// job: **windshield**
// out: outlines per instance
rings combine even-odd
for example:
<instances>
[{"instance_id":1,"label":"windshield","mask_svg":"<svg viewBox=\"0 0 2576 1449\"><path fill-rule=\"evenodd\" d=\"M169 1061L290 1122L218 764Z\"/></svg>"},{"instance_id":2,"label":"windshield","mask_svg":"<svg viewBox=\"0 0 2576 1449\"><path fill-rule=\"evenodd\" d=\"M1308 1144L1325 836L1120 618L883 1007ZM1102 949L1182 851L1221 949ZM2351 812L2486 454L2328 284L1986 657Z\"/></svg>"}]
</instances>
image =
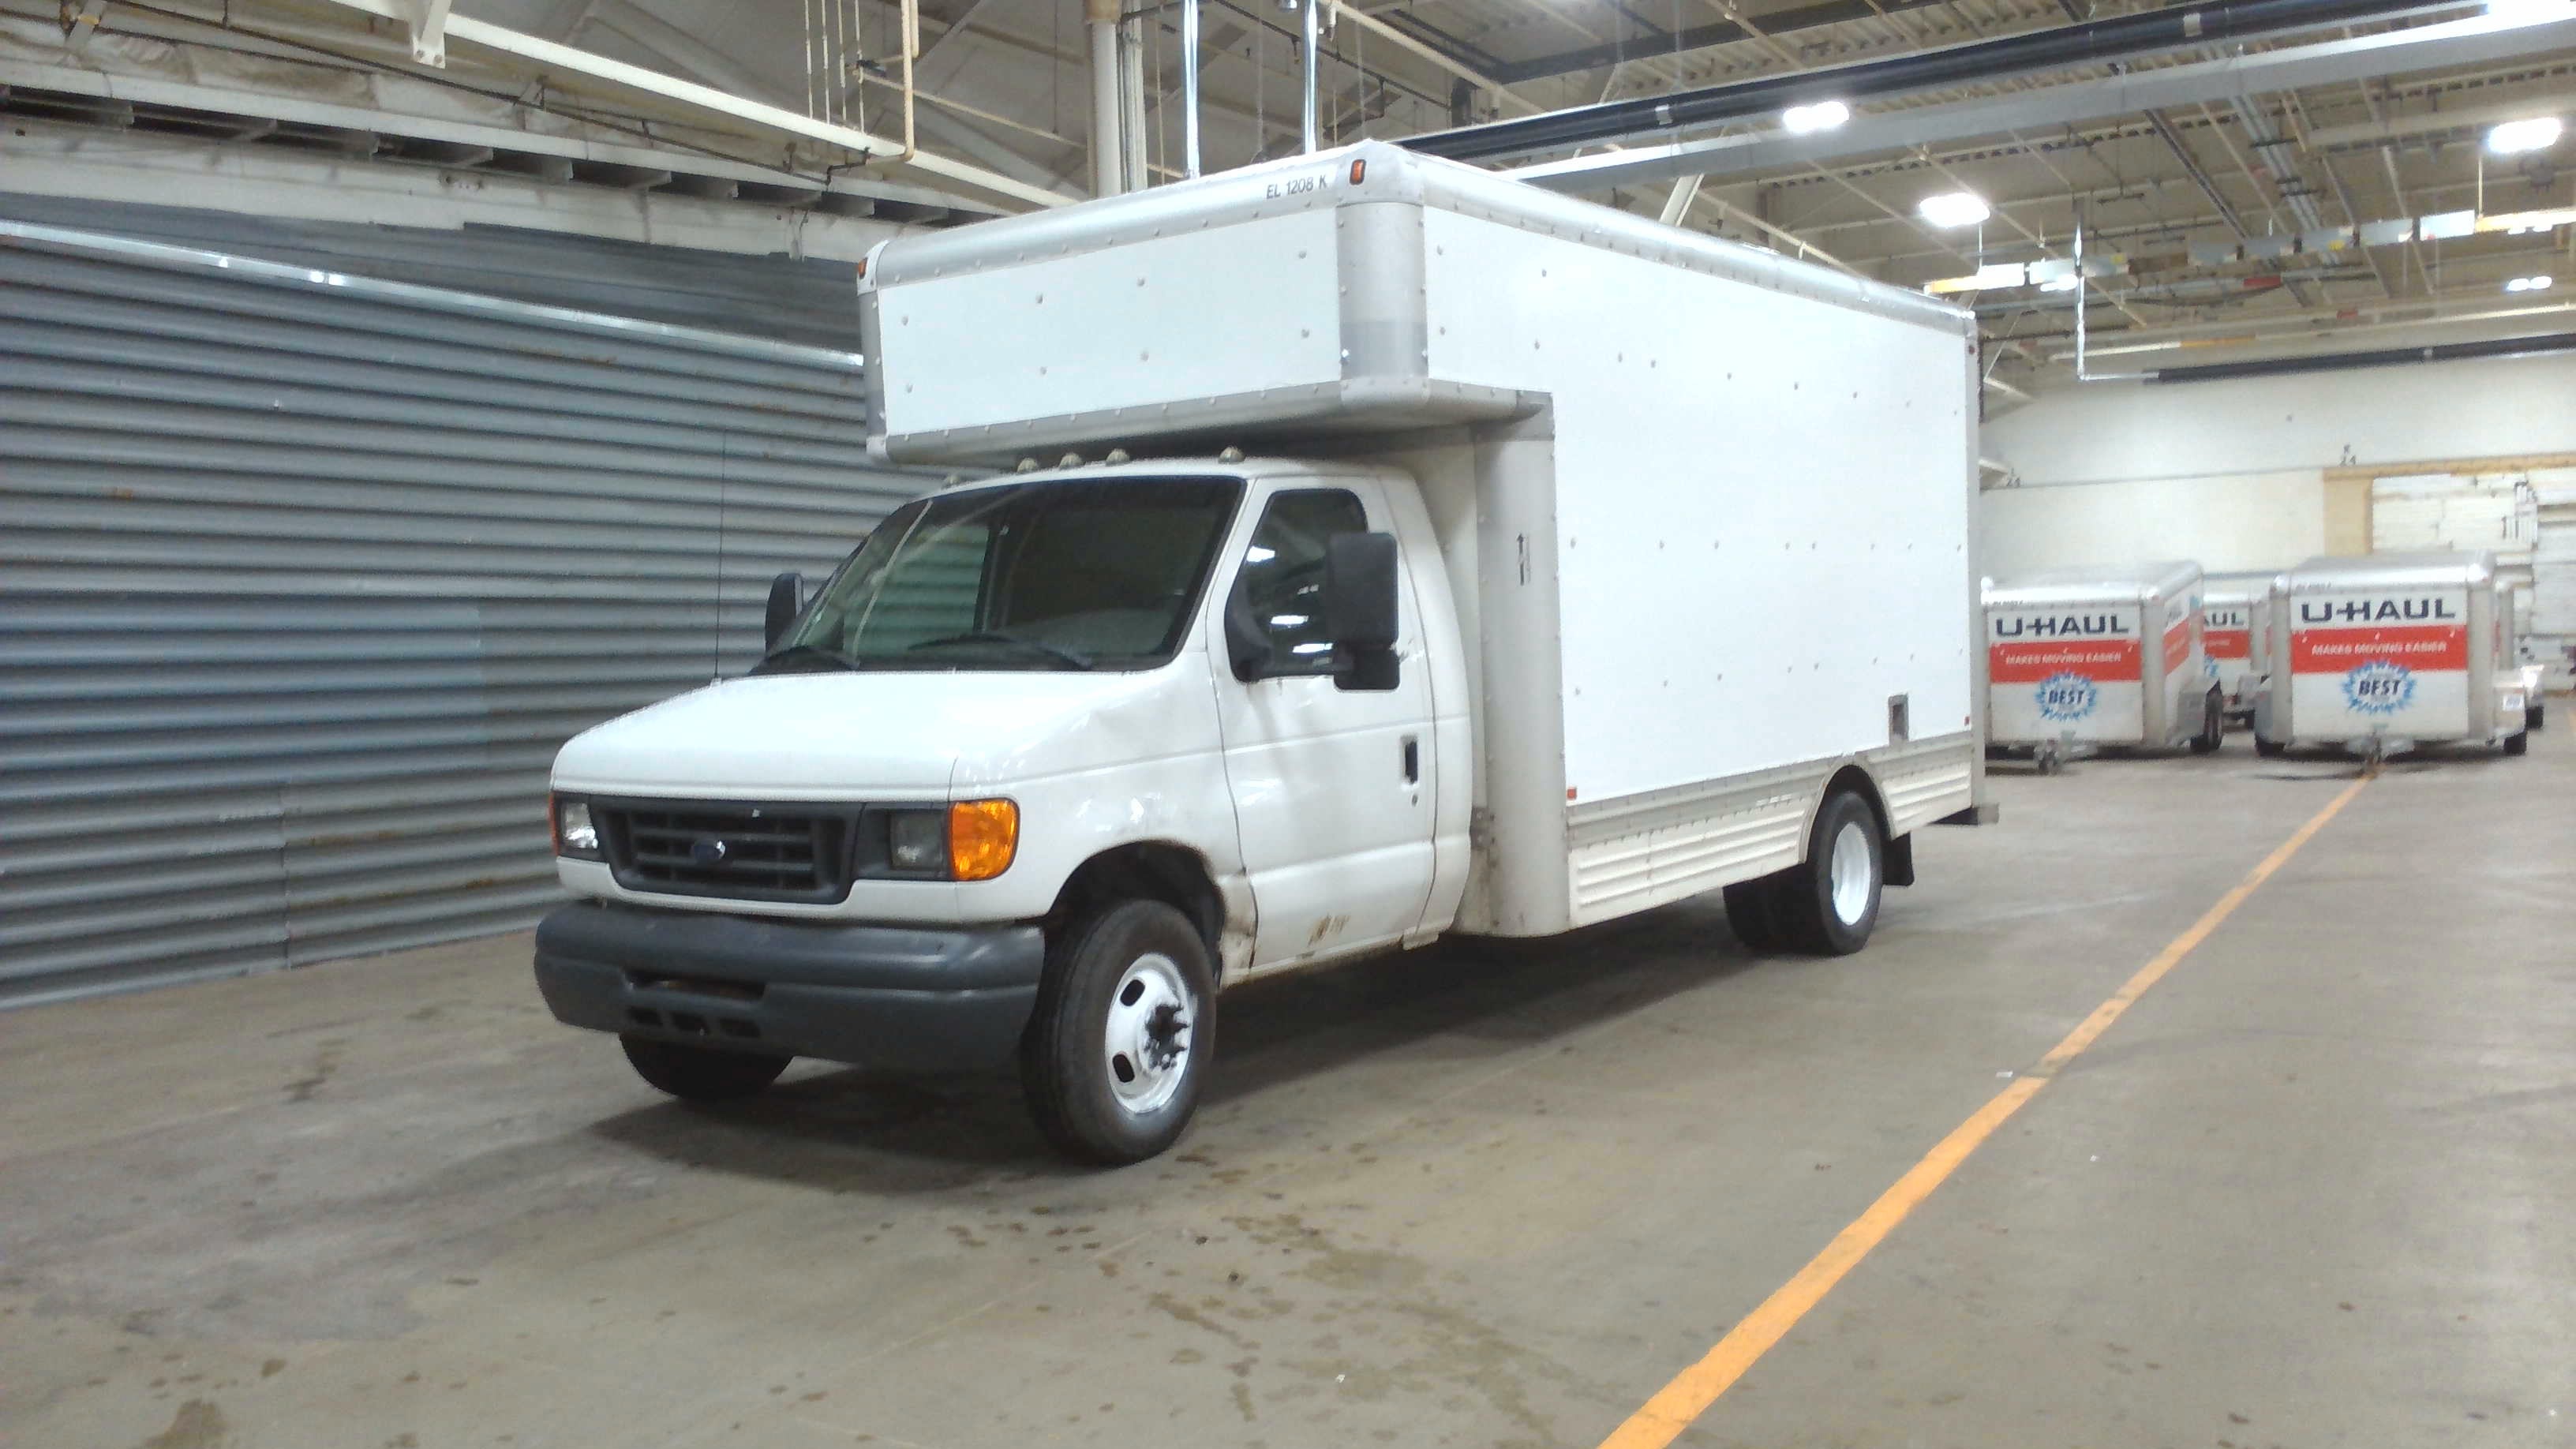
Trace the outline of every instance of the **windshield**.
<instances>
[{"instance_id":1,"label":"windshield","mask_svg":"<svg viewBox=\"0 0 2576 1449\"><path fill-rule=\"evenodd\" d=\"M890 515L847 560L761 666L762 673L804 668L1028 670L1149 668L1171 657L1187 634L1195 603L1242 492L1239 480L1215 478L1065 479L971 490L919 499Z\"/></svg>"}]
</instances>

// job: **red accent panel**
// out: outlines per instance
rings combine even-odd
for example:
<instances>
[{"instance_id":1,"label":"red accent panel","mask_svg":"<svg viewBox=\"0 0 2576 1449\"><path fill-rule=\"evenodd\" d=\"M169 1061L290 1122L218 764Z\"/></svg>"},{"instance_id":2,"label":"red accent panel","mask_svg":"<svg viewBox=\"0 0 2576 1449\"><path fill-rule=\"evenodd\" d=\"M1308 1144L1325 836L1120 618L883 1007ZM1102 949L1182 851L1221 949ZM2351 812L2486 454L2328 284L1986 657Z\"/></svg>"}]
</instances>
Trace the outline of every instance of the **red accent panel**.
<instances>
[{"instance_id":1,"label":"red accent panel","mask_svg":"<svg viewBox=\"0 0 2576 1449\"><path fill-rule=\"evenodd\" d=\"M2293 634L2291 651L2293 672L2339 674L2375 659L2422 671L2464 670L2468 663L2465 625L2413 625L2365 628L2300 630Z\"/></svg>"},{"instance_id":2,"label":"red accent panel","mask_svg":"<svg viewBox=\"0 0 2576 1449\"><path fill-rule=\"evenodd\" d=\"M2212 629L2206 631L2204 637L2205 652L2212 658L2227 659L2250 659L2250 629Z\"/></svg>"},{"instance_id":3,"label":"red accent panel","mask_svg":"<svg viewBox=\"0 0 2576 1449\"><path fill-rule=\"evenodd\" d=\"M2190 622L2187 618L2167 626L2164 636L2164 673L2171 674L2190 654Z\"/></svg>"},{"instance_id":4,"label":"red accent panel","mask_svg":"<svg viewBox=\"0 0 2576 1449\"><path fill-rule=\"evenodd\" d=\"M2140 677L2140 642L2133 639L2108 639L2002 643L1990 644L1989 673L1991 683L2035 683L2057 674L2071 673L2099 682L2137 681Z\"/></svg>"}]
</instances>

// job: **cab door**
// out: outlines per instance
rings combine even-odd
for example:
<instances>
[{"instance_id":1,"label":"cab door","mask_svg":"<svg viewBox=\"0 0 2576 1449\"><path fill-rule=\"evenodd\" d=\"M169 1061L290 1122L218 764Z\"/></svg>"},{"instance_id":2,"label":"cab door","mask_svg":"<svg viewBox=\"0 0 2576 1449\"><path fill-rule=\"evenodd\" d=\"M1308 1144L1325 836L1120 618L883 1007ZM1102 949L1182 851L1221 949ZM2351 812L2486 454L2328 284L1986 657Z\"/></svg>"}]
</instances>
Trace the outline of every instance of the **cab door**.
<instances>
[{"instance_id":1,"label":"cab door","mask_svg":"<svg viewBox=\"0 0 2576 1449\"><path fill-rule=\"evenodd\" d=\"M1338 533L1396 531L1383 488L1371 479L1335 479L1281 488L1265 497L1222 607L1267 648L1267 661L1241 679L1222 641L1216 679L1225 762L1257 917L1255 969L1395 942L1420 928L1434 875L1433 702L1410 560L1399 555L1396 667L1392 688L1346 688L1362 681L1338 675L1324 610L1326 545Z\"/></svg>"}]
</instances>

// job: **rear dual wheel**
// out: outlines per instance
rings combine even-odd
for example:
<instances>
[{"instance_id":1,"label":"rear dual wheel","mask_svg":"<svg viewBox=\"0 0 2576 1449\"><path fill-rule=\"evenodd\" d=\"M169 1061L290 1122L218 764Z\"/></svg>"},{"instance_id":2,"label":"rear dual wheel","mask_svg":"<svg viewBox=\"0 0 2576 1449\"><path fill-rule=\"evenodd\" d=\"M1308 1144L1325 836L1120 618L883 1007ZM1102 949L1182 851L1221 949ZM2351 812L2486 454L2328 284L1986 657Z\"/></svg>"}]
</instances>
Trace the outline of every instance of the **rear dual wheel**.
<instances>
[{"instance_id":1,"label":"rear dual wheel","mask_svg":"<svg viewBox=\"0 0 2576 1449\"><path fill-rule=\"evenodd\" d=\"M1845 955L1861 950L1873 931L1884 888L1885 843L1874 809L1857 793L1841 790L1828 797L1815 817L1805 862L1773 875L1727 887L1724 893L1730 925L1746 948L1762 953L1784 949L1819 955Z\"/></svg>"}]
</instances>

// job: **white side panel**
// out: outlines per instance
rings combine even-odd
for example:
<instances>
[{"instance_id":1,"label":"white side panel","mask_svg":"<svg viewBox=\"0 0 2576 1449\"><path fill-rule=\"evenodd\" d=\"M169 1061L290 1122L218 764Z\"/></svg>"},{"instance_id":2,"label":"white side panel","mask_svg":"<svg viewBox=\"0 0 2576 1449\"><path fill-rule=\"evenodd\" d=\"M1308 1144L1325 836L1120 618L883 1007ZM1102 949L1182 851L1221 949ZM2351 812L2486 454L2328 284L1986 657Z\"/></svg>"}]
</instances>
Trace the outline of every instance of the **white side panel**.
<instances>
[{"instance_id":1,"label":"white side panel","mask_svg":"<svg viewBox=\"0 0 2576 1449\"><path fill-rule=\"evenodd\" d=\"M1109 249L887 287L879 292L878 354L868 364L885 369L886 428L896 434L981 426L1029 418L1126 408L1156 408L1191 400L1334 382L1342 376L1334 210L1327 207L1141 241ZM1098 339L1141 337L1152 345L1108 352ZM996 326L1013 330L1006 340L992 335Z\"/></svg>"},{"instance_id":2,"label":"white side panel","mask_svg":"<svg viewBox=\"0 0 2576 1449\"><path fill-rule=\"evenodd\" d=\"M1913 736L1923 740L1969 729L1974 626L1969 607L1964 338L1434 209L1425 214L1432 374L1470 383L1547 392L1554 399L1567 788L1577 802L1623 796L1886 746L1891 697L1908 695ZM1651 316L1651 329L1601 325L1617 316Z\"/></svg>"}]
</instances>

